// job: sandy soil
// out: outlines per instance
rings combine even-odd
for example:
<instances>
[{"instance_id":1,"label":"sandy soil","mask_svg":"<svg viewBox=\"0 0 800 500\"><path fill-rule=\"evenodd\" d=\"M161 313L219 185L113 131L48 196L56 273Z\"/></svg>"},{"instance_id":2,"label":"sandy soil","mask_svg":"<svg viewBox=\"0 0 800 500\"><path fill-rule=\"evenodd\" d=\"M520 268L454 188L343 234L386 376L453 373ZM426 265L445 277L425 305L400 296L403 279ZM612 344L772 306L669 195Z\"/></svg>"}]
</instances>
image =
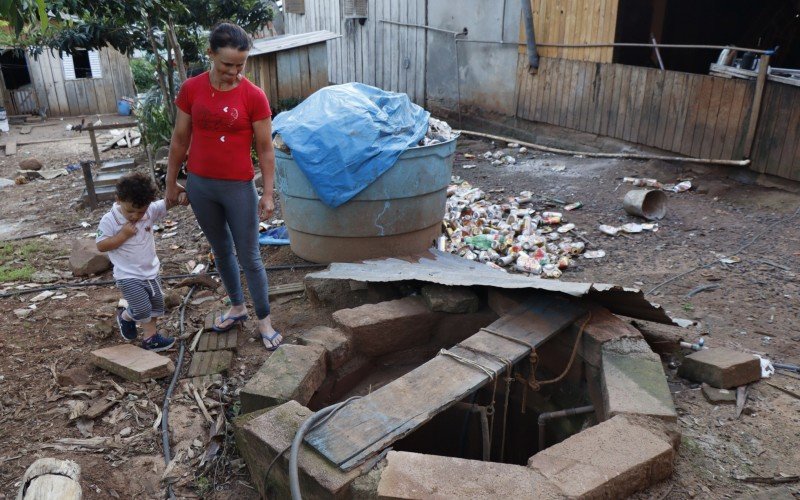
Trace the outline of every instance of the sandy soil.
<instances>
[{"instance_id":1,"label":"sandy soil","mask_svg":"<svg viewBox=\"0 0 800 500\"><path fill-rule=\"evenodd\" d=\"M494 167L482 155L505 145L461 138L453 173L501 199L524 190L566 201L581 201L585 206L567 216L595 248L607 251L605 259L577 259L561 279L614 283L649 290L664 281L703 264L712 263L661 288L649 298L664 305L673 315L698 320L698 326L671 332L693 342L702 336L709 346L725 346L796 364L800 359L798 316L800 216L792 218L800 206L800 196L781 191L742 184L730 179L724 169L654 162L602 160L510 151L518 160L514 166ZM159 434L152 430L169 380L146 384L129 383L88 366L88 352L120 342L112 318L119 295L112 285L63 289L64 298L43 300L28 318L19 320L12 310L28 306L33 295L0 298L0 350L0 453L0 495L14 496L24 469L39 456L75 459L83 468L82 486L86 498L158 498L164 492L159 482L164 466ZM678 410L683 442L673 478L641 494L641 498L734 498L772 486L734 479L747 476L800 475L800 452L797 448L800 401L762 382L751 387L746 412L736 420L734 408L710 406L695 385L677 378L671 363L680 359L666 354L663 359ZM54 239L34 238L9 244L1 241L0 261L12 266L32 265L36 270L53 272L59 282L73 282L67 258L74 240L87 237L109 205L90 212L76 206L84 185L80 173L0 189L0 240L87 223L93 226L59 233ZM204 423L192 396L180 385L171 403L172 447L183 452L181 463L171 474L180 497L257 498L229 433L216 439L223 444L220 457L200 466L207 439ZM596 226L635 221L621 209L621 200L630 186L621 184L623 176L655 177L666 183L692 177L694 191L668 194L668 212L658 232L612 238L599 233ZM168 216L177 223L175 237L157 239L165 275L185 273L191 261L204 262L209 250L189 209L177 208ZM0 158L0 177L13 178L20 159L36 156L48 170L92 157L86 136L71 141L20 147L16 156ZM237 411L235 392L269 356L261 345L250 338L237 351L231 378L223 388L209 388L205 397L230 417ZM312 308L301 295L281 297L273 302L275 325L289 337L306 327L329 322L327 315ZM71 414L76 406L105 394L111 394L121 402L82 433ZM209 312L223 308L222 296L200 291L187 310L187 332L195 332ZM267 266L301 262L288 248L262 250ZM71 136L60 120L24 136L33 140ZM304 270L269 272L272 285L302 281ZM59 386L55 377L68 371L86 372L90 382ZM60 438L110 437L104 446L73 446ZM800 393L800 380L778 375L773 382ZM737 264L719 264L719 255L729 255L748 242ZM172 334L179 334L177 307L162 324ZM142 155L141 149L105 152L104 158ZM720 286L687 299L687 293L708 283ZM24 283L0 283L0 291L12 291ZM188 290L168 284L177 299ZM477 169L462 169L462 164L478 164ZM797 482L787 486L797 492ZM112 279L107 272L99 280Z\"/></svg>"}]
</instances>

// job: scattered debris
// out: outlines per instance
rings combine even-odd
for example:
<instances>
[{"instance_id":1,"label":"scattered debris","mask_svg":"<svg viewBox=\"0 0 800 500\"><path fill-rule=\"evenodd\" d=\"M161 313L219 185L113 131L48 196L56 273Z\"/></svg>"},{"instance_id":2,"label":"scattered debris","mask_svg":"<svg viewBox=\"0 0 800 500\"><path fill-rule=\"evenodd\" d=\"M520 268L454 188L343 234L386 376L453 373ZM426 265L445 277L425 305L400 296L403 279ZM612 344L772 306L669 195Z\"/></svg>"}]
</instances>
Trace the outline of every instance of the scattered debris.
<instances>
[{"instance_id":1,"label":"scattered debris","mask_svg":"<svg viewBox=\"0 0 800 500\"><path fill-rule=\"evenodd\" d=\"M702 387L702 393L708 402L714 404L736 404L736 392L725 389L717 389L703 382Z\"/></svg>"},{"instance_id":2,"label":"scattered debris","mask_svg":"<svg viewBox=\"0 0 800 500\"><path fill-rule=\"evenodd\" d=\"M458 133L454 132L447 122L431 117L430 116L428 130L420 145L427 146L449 141L458 136Z\"/></svg>"}]
</instances>

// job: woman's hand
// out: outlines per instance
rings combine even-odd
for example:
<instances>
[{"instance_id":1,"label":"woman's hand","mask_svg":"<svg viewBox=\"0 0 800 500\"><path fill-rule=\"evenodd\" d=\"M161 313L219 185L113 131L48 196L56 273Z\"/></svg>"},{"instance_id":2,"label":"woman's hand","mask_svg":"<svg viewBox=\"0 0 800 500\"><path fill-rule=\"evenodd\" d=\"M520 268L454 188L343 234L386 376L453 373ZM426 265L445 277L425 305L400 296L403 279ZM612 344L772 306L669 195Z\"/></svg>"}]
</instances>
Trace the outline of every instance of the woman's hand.
<instances>
[{"instance_id":1,"label":"woman's hand","mask_svg":"<svg viewBox=\"0 0 800 500\"><path fill-rule=\"evenodd\" d=\"M181 185L176 182L173 183L167 183L165 198L167 202L168 206L172 207L178 204L184 205L188 205L188 198L185 196L180 196L185 193L185 189Z\"/></svg>"},{"instance_id":2,"label":"woman's hand","mask_svg":"<svg viewBox=\"0 0 800 500\"><path fill-rule=\"evenodd\" d=\"M260 198L258 206L259 216L259 221L264 221L271 217L274 212L275 208L274 202L271 196L264 195Z\"/></svg>"}]
</instances>

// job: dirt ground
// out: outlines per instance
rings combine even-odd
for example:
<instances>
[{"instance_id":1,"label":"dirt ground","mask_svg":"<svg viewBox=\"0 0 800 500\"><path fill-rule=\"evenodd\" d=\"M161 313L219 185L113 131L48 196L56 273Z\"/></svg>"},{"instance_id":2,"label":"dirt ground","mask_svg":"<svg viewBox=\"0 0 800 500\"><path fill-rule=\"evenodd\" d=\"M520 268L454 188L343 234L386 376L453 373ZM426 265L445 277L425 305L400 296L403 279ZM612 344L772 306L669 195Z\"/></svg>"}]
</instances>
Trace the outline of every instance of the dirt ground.
<instances>
[{"instance_id":1,"label":"dirt ground","mask_svg":"<svg viewBox=\"0 0 800 500\"><path fill-rule=\"evenodd\" d=\"M567 216L593 248L607 251L601 260L576 259L562 280L612 283L649 290L670 278L706 265L658 289L649 299L662 304L674 316L696 320L698 325L685 329L644 325L689 340L761 354L774 361L798 364L800 360L798 252L800 195L731 181L725 169L683 164L569 157L533 152L521 154L503 145L461 137L453 173L499 199L530 189L534 194L585 205ZM34 294L0 298L0 350L0 451L0 499L14 496L25 468L38 457L72 458L82 466L82 485L85 498L161 498L164 490L159 482L164 469L160 432L154 430L169 379L147 384L131 383L88 366L88 352L120 343L112 316L119 296L112 284L58 290L56 295L40 302L30 316L21 320L13 311L30 305ZM746 410L737 420L734 407L707 404L698 387L677 377L674 367L681 356L666 354L663 359L678 411L683 441L673 477L641 494L639 498L736 498L775 487L764 482L786 482L787 491L797 493L799 468L800 400L763 382L750 386ZM84 185L79 171L47 181L39 180L0 189L0 271L29 267L43 273L15 281L0 282L0 293L15 291L35 280L76 283L69 270L68 255L75 239L90 237L108 203L91 212L77 205ZM206 427L192 394L180 383L171 402L172 451L182 453L180 463L169 473L179 497L258 498L229 433L211 440L221 445L219 457L200 465L207 446ZM690 178L695 188L687 193L668 193L668 211L657 232L610 237L598 232L597 226L635 221L622 210L621 201L630 186L621 182L623 176L655 177L665 183ZM0 178L14 178L20 159L36 156L48 170L92 158L88 138L65 130L66 121L54 120L24 136L32 140L75 136L73 141L19 147L16 157L0 157ZM156 238L164 275L185 274L194 263L205 262L209 249L189 209L180 207L169 213L176 236ZM213 419L222 410L229 419L237 412L236 391L269 356L261 344L250 339L240 346L227 384L203 391ZM274 323L289 339L300 330L330 321L325 313L314 310L300 293L273 300ZM223 295L201 290L190 300L186 311L188 335L196 332L209 312L224 308ZM120 401L91 425L78 416L82 405L105 395ZM266 266L302 263L287 247L262 250ZM308 269L268 272L272 285L301 281ZM513 166L495 167L482 154L504 148L517 160ZM75 226L85 221L92 226L10 243L2 240ZM770 382L800 393L800 378L777 374ZM174 306L162 325L170 334L178 335L178 308ZM141 148L109 151L102 157L142 156ZM58 385L59 374L87 374L91 380L74 380ZM168 281L175 303L188 290ZM687 298L687 293L710 283L719 286ZM738 257L739 263L721 264L720 257ZM540 208L560 209L559 203L540 203ZM110 271L91 280L112 280Z\"/></svg>"}]
</instances>

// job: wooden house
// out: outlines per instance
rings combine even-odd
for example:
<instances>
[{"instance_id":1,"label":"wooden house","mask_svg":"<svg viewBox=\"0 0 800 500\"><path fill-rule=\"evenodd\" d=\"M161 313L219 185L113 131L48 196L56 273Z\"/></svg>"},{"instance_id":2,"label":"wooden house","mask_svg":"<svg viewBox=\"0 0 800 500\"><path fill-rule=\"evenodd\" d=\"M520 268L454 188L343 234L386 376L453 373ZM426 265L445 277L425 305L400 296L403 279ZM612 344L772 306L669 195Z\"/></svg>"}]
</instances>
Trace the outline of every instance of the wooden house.
<instances>
[{"instance_id":1,"label":"wooden house","mask_svg":"<svg viewBox=\"0 0 800 500\"><path fill-rule=\"evenodd\" d=\"M124 97L134 98L136 94L128 57L108 46L101 50L78 50L75 54L59 57L59 53L46 50L37 56L13 50L4 50L0 56L0 97L9 115L42 114L51 117L65 117L96 114L117 113L117 102Z\"/></svg>"},{"instance_id":2,"label":"wooden house","mask_svg":"<svg viewBox=\"0 0 800 500\"><path fill-rule=\"evenodd\" d=\"M313 32L295 35L284 35L256 40L250 52L245 71L248 78L265 91L274 111L291 106L328 84L328 56L326 44L328 40L336 39L340 36L325 29Z\"/></svg>"},{"instance_id":3,"label":"wooden house","mask_svg":"<svg viewBox=\"0 0 800 500\"><path fill-rule=\"evenodd\" d=\"M323 29L342 35L328 44L329 80L333 83L357 81L408 94L413 101L437 113L480 118L491 116L511 119L521 128L527 123L543 123L620 139L692 157L751 160L751 170L800 181L800 73L771 74L767 66L800 67L800 12L796 2L773 0L698 4L689 0L531 0L535 40L539 59L538 71L529 73L524 18L519 0L454 0L442 3L431 0L294 0L285 3L286 33L298 34ZM761 60L760 71L710 71L728 44L760 49L733 54L742 65Z\"/></svg>"}]
</instances>

